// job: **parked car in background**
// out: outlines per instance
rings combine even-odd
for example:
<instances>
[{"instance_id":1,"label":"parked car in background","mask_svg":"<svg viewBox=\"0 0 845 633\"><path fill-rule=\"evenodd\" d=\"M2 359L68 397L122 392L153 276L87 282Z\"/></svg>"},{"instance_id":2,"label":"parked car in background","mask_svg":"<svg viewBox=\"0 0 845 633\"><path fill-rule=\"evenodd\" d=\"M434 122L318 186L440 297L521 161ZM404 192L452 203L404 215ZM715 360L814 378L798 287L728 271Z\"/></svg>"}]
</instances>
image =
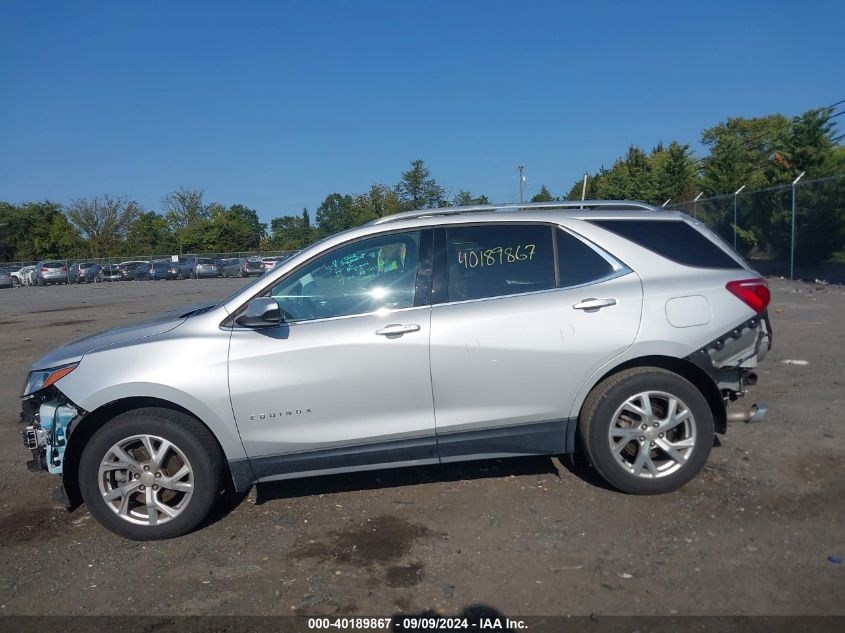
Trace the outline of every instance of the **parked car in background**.
<instances>
[{"instance_id":1,"label":"parked car in background","mask_svg":"<svg viewBox=\"0 0 845 633\"><path fill-rule=\"evenodd\" d=\"M23 276L25 273L25 269L29 268L31 267L18 267L17 269L13 268L10 269L10 277L12 278L13 286L19 286L26 285Z\"/></svg>"},{"instance_id":2,"label":"parked car in background","mask_svg":"<svg viewBox=\"0 0 845 633\"><path fill-rule=\"evenodd\" d=\"M97 283L101 281L99 273L103 267L99 264L95 264L87 269L85 275L85 279L86 283Z\"/></svg>"},{"instance_id":3,"label":"parked car in background","mask_svg":"<svg viewBox=\"0 0 845 633\"><path fill-rule=\"evenodd\" d=\"M264 257L261 260L265 273L266 272L273 269L279 262L283 261L289 257L286 256L270 256Z\"/></svg>"},{"instance_id":4,"label":"parked car in background","mask_svg":"<svg viewBox=\"0 0 845 633\"><path fill-rule=\"evenodd\" d=\"M122 280L134 280L135 270L142 264L148 264L149 262L141 260L132 260L118 264L118 267Z\"/></svg>"},{"instance_id":5,"label":"parked car in background","mask_svg":"<svg viewBox=\"0 0 845 633\"><path fill-rule=\"evenodd\" d=\"M264 268L262 260L258 258L241 258L241 265L239 277L258 276L264 273Z\"/></svg>"},{"instance_id":6,"label":"parked car in background","mask_svg":"<svg viewBox=\"0 0 845 633\"><path fill-rule=\"evenodd\" d=\"M176 261L177 271L177 279L187 279L192 277L194 268L196 264L196 257L190 256L179 256L177 263Z\"/></svg>"},{"instance_id":7,"label":"parked car in background","mask_svg":"<svg viewBox=\"0 0 845 633\"><path fill-rule=\"evenodd\" d=\"M196 279L207 277L218 277L218 269L215 264L215 260L211 258L200 257L195 259L195 262L191 276Z\"/></svg>"},{"instance_id":8,"label":"parked car in background","mask_svg":"<svg viewBox=\"0 0 845 633\"><path fill-rule=\"evenodd\" d=\"M97 275L97 280L102 281L121 281L122 279L121 273L118 264L107 264L102 266Z\"/></svg>"},{"instance_id":9,"label":"parked car in background","mask_svg":"<svg viewBox=\"0 0 845 633\"><path fill-rule=\"evenodd\" d=\"M13 278L18 278L22 286L32 286L36 284L36 274L34 265L22 267L17 273L12 273Z\"/></svg>"},{"instance_id":10,"label":"parked car in background","mask_svg":"<svg viewBox=\"0 0 845 633\"><path fill-rule=\"evenodd\" d=\"M70 267L68 273L68 279L70 284L79 283L89 283L93 281L94 276L90 271L95 268L99 271L99 265L93 262L81 263L77 262Z\"/></svg>"},{"instance_id":11,"label":"parked car in background","mask_svg":"<svg viewBox=\"0 0 845 633\"><path fill-rule=\"evenodd\" d=\"M11 271L7 268L0 268L0 288L12 288L14 285L13 279L11 275Z\"/></svg>"},{"instance_id":12,"label":"parked car in background","mask_svg":"<svg viewBox=\"0 0 845 633\"><path fill-rule=\"evenodd\" d=\"M238 271L240 270L241 262L241 258L228 258L222 260L219 268L221 277L233 277L238 276Z\"/></svg>"},{"instance_id":13,"label":"parked car in background","mask_svg":"<svg viewBox=\"0 0 845 633\"><path fill-rule=\"evenodd\" d=\"M42 261L35 265L36 279L36 285L43 286L50 284L68 284L68 268L65 261L47 260L49 261Z\"/></svg>"},{"instance_id":14,"label":"parked car in background","mask_svg":"<svg viewBox=\"0 0 845 633\"><path fill-rule=\"evenodd\" d=\"M175 279L178 272L177 266L167 261L154 261L156 262L140 264L136 269L134 276L135 280L160 280Z\"/></svg>"}]
</instances>

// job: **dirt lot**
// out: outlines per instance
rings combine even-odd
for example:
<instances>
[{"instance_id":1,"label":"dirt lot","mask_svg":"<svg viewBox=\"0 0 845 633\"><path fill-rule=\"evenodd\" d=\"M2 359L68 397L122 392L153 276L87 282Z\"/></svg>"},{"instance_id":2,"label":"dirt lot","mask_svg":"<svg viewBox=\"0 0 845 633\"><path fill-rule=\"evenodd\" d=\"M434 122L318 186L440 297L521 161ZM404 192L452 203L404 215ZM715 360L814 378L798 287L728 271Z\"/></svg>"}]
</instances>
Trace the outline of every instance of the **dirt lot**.
<instances>
[{"instance_id":1,"label":"dirt lot","mask_svg":"<svg viewBox=\"0 0 845 633\"><path fill-rule=\"evenodd\" d=\"M845 430L842 415L845 288L772 281L775 346L748 401L766 401L772 409L764 425L731 427L700 476L679 493L654 498L630 497L603 488L585 468L543 457L318 478L260 486L205 528L178 540L142 544L123 540L102 529L83 507L72 514L52 507L49 496L57 478L26 472L27 453L20 440L18 395L30 363L49 349L77 337L165 310L228 294L241 283L238 279L14 289L0 293L0 614L347 614L380 615L434 609L453 615L469 605L486 605L509 615L606 614L845 614L845 566L828 560L845 557ZM807 365L785 364L786 359L808 361Z\"/></svg>"}]
</instances>

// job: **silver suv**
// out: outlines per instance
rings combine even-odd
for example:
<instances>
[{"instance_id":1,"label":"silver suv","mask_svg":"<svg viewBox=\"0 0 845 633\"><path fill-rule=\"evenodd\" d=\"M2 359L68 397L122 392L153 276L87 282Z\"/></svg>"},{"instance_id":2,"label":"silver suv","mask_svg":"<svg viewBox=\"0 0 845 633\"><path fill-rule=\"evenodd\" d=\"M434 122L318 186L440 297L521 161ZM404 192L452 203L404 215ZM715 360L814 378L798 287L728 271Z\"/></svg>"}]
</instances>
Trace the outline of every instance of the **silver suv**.
<instances>
[{"instance_id":1,"label":"silver suv","mask_svg":"<svg viewBox=\"0 0 845 633\"><path fill-rule=\"evenodd\" d=\"M83 501L106 528L131 539L154 539L182 535L203 521L223 485L244 492L252 483L322 474L479 459L582 452L608 483L629 494L672 492L692 479L705 464L717 433L725 433L727 421L763 419L765 405L726 409L756 381L755 368L771 346L767 283L713 233L688 216L638 203L606 201L439 209L393 215L316 243L219 303L163 316L143 324L114 330L61 347L37 361L27 379L23 399L24 439L33 456L30 468L62 475L58 497L72 507Z\"/></svg>"}]
</instances>

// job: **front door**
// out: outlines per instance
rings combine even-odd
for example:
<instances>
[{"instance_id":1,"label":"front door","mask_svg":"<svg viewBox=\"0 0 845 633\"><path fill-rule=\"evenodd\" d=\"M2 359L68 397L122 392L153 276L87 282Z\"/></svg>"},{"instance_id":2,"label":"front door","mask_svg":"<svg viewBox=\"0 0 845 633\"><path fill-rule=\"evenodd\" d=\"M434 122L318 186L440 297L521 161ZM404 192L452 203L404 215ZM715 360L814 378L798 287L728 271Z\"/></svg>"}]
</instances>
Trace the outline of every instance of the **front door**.
<instances>
[{"instance_id":1,"label":"front door","mask_svg":"<svg viewBox=\"0 0 845 633\"><path fill-rule=\"evenodd\" d=\"M258 479L271 479L294 475L436 462L434 422L429 358L431 231L414 231L370 237L338 248L297 269L265 292L278 302L285 322L277 327L255 330L234 328L229 355L229 379L232 405L245 448Z\"/></svg>"}]
</instances>

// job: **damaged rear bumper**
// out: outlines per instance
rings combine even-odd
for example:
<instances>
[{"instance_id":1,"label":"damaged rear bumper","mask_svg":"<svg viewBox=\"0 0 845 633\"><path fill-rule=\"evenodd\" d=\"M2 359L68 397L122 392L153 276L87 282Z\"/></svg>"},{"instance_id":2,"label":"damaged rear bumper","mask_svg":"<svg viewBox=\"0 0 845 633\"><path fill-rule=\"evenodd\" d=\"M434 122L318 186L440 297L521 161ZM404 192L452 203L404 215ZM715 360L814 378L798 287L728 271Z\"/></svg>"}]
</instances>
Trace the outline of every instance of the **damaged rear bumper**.
<instances>
[{"instance_id":1,"label":"damaged rear bumper","mask_svg":"<svg viewBox=\"0 0 845 633\"><path fill-rule=\"evenodd\" d=\"M757 384L756 368L772 347L773 333L767 310L740 324L687 357L691 361L707 373L715 383L725 403L725 418L717 427L717 431L725 433L727 423L736 422L756 423L762 422L768 411L768 406L760 402L743 409L727 411L728 404L746 395L748 387Z\"/></svg>"}]
</instances>

